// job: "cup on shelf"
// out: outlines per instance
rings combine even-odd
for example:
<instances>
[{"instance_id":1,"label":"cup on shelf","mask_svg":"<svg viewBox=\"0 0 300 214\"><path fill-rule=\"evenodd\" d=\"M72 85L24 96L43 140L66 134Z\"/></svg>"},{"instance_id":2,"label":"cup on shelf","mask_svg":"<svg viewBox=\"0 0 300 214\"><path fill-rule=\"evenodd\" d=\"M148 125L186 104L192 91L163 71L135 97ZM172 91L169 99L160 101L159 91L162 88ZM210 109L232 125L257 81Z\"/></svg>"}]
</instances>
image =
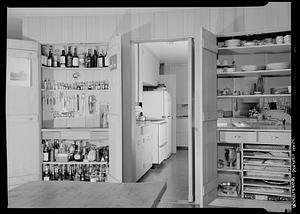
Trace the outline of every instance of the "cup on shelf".
<instances>
[{"instance_id":1,"label":"cup on shelf","mask_svg":"<svg viewBox=\"0 0 300 214\"><path fill-rule=\"evenodd\" d=\"M283 36L277 36L276 39L276 44L281 44L285 41L284 40Z\"/></svg>"}]
</instances>

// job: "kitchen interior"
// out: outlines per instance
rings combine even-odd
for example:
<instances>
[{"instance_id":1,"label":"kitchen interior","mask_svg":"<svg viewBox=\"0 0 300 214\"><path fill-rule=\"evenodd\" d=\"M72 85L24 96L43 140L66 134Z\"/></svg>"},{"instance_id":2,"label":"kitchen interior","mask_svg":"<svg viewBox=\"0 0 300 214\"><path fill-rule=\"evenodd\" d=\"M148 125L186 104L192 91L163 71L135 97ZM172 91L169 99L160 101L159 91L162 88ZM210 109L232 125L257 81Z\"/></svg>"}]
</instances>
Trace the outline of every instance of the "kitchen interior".
<instances>
[{"instance_id":1,"label":"kitchen interior","mask_svg":"<svg viewBox=\"0 0 300 214\"><path fill-rule=\"evenodd\" d=\"M159 180L163 180L167 179L168 188L163 197L161 203L165 201L169 202L188 201L188 138L188 57L188 41L181 41L145 42L137 44L138 62L138 75L139 79L137 88L138 100L138 105L136 106L137 128L139 134L141 127L147 126L151 127L157 124L156 133L152 136L158 136L159 142L152 143L153 157L151 157L152 166L150 165L137 178L139 182ZM174 165L171 169L167 169L170 165ZM165 174L167 170L171 170L169 174ZM154 149L153 145L160 145ZM179 192L175 195L171 192ZM137 158L137 164L140 162ZM167 137L165 139L161 135Z\"/></svg>"},{"instance_id":2,"label":"kitchen interior","mask_svg":"<svg viewBox=\"0 0 300 214\"><path fill-rule=\"evenodd\" d=\"M86 8L80 12L74 8L38 11L31 8L8 8L7 37L6 125L7 173L9 207L26 207L38 202L27 202L22 193L30 194L26 188L36 188L31 194L42 199L35 182L52 187L66 183L58 188L63 190L71 185L92 184L94 189L107 196L107 201L102 198L104 207L114 206L109 201L119 198L117 192L104 191L106 185L132 185L133 189L141 185L146 189L136 194L133 201L120 202L115 206L136 207L141 206L172 207L217 207L262 208L268 211L291 211L293 199L293 171L292 108L294 85L291 77L294 71L292 60L291 2L270 2L257 7L161 8L149 8L125 10L114 8ZM82 202L67 200L70 206L79 207ZM52 204L41 202L41 206L50 207L60 203L56 200ZM26 158L26 164L18 164ZM95 195L88 198L100 199ZM150 204L154 197L156 202Z\"/></svg>"}]
</instances>

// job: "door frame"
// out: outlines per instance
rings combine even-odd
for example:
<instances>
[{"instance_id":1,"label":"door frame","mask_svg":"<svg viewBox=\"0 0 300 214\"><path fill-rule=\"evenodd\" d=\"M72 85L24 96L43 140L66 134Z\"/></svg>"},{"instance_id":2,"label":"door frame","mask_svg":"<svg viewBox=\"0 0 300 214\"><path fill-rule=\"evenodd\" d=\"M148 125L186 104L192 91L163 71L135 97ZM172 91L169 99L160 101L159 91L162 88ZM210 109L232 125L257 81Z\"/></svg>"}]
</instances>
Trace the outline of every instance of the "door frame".
<instances>
[{"instance_id":1,"label":"door frame","mask_svg":"<svg viewBox=\"0 0 300 214\"><path fill-rule=\"evenodd\" d=\"M188 107L188 136L188 202L192 204L195 200L195 139L194 135L195 119L195 112L194 108L195 94L194 80L195 74L195 62L194 58L195 54L194 39L193 37L183 37L179 38L158 39L142 40L130 40L131 45L138 45L142 43L150 43L165 42L188 41ZM137 82L139 77L139 72L133 72L138 75L135 79ZM135 94L139 93L136 90ZM140 88L139 83L138 84L138 88ZM137 66L132 66L135 67ZM137 69L139 68L134 68Z\"/></svg>"}]
</instances>

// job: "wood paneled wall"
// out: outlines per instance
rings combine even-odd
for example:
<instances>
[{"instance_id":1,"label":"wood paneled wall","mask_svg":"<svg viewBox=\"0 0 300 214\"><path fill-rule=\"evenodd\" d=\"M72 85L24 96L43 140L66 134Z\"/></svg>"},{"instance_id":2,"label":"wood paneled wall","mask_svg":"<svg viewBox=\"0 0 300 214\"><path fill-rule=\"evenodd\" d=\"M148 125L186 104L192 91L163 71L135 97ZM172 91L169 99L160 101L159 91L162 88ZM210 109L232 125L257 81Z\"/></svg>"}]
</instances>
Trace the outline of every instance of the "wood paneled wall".
<instances>
[{"instance_id":1,"label":"wood paneled wall","mask_svg":"<svg viewBox=\"0 0 300 214\"><path fill-rule=\"evenodd\" d=\"M117 14L93 16L69 16L27 17L23 18L23 37L41 42L92 42L107 41L111 36L139 28L139 30L133 33L132 39L155 39L178 38L191 36L195 36L201 25L217 35L231 35L239 33L249 33L266 32L284 30L289 30L291 26L291 2L272 2L263 7L254 7L220 8L216 7L210 8L199 8L191 9L173 10L162 12L158 12L131 14Z\"/></svg>"}]
</instances>

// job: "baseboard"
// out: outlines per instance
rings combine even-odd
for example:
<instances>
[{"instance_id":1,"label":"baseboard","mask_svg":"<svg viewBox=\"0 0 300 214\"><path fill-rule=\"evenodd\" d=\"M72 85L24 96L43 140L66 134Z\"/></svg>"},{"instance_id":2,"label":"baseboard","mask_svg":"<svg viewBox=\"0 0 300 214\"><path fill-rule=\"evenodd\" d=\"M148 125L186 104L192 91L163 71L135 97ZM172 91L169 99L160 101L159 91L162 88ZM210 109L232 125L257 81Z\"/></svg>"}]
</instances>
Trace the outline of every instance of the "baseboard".
<instances>
[{"instance_id":1,"label":"baseboard","mask_svg":"<svg viewBox=\"0 0 300 214\"><path fill-rule=\"evenodd\" d=\"M188 150L188 146L177 146L177 148L176 146L177 150Z\"/></svg>"}]
</instances>

